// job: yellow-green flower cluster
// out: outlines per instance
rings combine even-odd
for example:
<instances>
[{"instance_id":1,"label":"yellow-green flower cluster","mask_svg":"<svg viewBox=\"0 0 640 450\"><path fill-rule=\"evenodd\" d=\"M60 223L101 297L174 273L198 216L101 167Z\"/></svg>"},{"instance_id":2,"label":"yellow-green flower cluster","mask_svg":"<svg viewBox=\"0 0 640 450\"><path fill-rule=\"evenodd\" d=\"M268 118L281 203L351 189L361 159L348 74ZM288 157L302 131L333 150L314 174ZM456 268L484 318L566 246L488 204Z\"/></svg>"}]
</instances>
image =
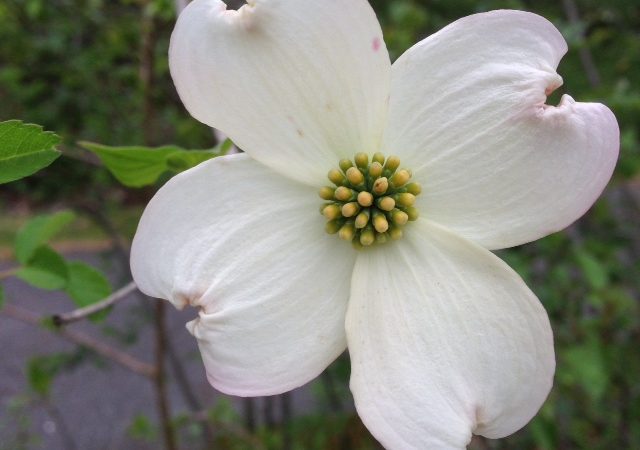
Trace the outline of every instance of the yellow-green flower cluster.
<instances>
[{"instance_id":1,"label":"yellow-green flower cluster","mask_svg":"<svg viewBox=\"0 0 640 450\"><path fill-rule=\"evenodd\" d=\"M320 197L326 201L319 210L328 220L325 228L328 234L337 234L341 238L352 242L355 248L361 249L372 245L402 238L403 228L408 222L418 219L418 211L414 206L416 198L421 192L421 185L411 181L411 170L400 168L400 159L396 156L385 157L382 153L375 153L370 160L368 154L360 152L356 154L352 160L344 159L339 162L339 167L329 171L328 178L334 186L323 186L319 192Z\"/></svg>"}]
</instances>

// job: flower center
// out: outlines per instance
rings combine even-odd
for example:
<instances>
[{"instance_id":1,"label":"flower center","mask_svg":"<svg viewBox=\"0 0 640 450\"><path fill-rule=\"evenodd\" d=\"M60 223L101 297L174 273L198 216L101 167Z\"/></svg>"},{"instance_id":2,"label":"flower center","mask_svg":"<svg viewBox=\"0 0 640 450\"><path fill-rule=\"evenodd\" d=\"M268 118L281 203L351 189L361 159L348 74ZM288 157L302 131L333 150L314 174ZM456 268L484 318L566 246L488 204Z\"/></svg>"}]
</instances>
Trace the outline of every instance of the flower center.
<instances>
[{"instance_id":1,"label":"flower center","mask_svg":"<svg viewBox=\"0 0 640 450\"><path fill-rule=\"evenodd\" d=\"M359 249L370 246L376 243L380 244L401 238L403 234L402 230L406 223L418 219L418 211L414 206L416 196L421 193L421 187L418 183L410 182L412 174L408 169L400 169L400 159L396 156L386 157L380 153L375 153L370 160L366 153L356 153L352 162L348 159L340 160L339 167L329 171L328 178L333 185L321 188L318 195L327 202L322 205L320 211L328 220L325 229L328 234L337 234L341 238L352 242L355 248Z\"/></svg>"}]
</instances>

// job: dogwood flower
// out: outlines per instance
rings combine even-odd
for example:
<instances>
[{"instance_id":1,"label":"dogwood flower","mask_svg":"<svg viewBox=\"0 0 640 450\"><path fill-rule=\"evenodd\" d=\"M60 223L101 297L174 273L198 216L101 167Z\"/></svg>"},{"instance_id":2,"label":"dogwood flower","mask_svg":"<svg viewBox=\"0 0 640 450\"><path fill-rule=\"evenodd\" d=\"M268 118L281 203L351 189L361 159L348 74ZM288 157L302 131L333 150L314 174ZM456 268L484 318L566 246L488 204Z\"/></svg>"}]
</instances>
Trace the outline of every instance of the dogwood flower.
<instances>
[{"instance_id":1,"label":"dogwood flower","mask_svg":"<svg viewBox=\"0 0 640 450\"><path fill-rule=\"evenodd\" d=\"M563 83L555 68L568 47L558 30L544 18L527 12L501 10L464 17L417 44L391 65L376 16L366 0L254 0L234 11L218 0L195 0L181 13L171 40L170 67L177 90L188 111L199 121L224 131L245 153L211 160L173 178L157 193L144 212L132 248L132 271L139 288L149 295L200 308L199 316L186 326L197 339L210 384L222 392L242 396L270 395L285 392L312 380L348 347L352 368L350 385L359 415L375 437L389 449L463 449L474 433L493 438L507 436L525 425L537 412L551 389L555 365L552 333L546 312L518 275L490 251L527 243L564 228L583 215L601 193L612 174L619 147L619 131L614 115L602 104L578 103L565 94L557 107L545 105L546 97Z\"/></svg>"}]
</instances>

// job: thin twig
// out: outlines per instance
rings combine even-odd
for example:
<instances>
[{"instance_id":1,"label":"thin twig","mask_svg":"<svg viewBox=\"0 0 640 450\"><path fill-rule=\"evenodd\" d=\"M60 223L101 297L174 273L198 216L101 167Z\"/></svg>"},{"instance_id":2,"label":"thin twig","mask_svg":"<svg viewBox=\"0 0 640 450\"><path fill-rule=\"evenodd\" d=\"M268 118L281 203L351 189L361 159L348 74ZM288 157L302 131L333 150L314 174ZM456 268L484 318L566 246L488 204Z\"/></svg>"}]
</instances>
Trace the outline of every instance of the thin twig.
<instances>
[{"instance_id":1,"label":"thin twig","mask_svg":"<svg viewBox=\"0 0 640 450\"><path fill-rule=\"evenodd\" d=\"M113 251L129 277L129 255L128 246L124 239L108 216L104 213L102 208L94 202L86 202L86 201L73 206L75 209L87 215L110 239L113 246ZM104 203L103 194L98 191L98 203Z\"/></svg>"},{"instance_id":2,"label":"thin twig","mask_svg":"<svg viewBox=\"0 0 640 450\"><path fill-rule=\"evenodd\" d=\"M156 342L155 355L155 370L156 372L155 383L157 403L161 426L163 432L166 450L176 450L177 446L173 427L171 423L171 416L169 408L169 402L166 387L166 382L164 366L164 362L166 355L166 349L165 310L165 303L158 301L155 306L156 315L155 320L155 338Z\"/></svg>"},{"instance_id":3,"label":"thin twig","mask_svg":"<svg viewBox=\"0 0 640 450\"><path fill-rule=\"evenodd\" d=\"M202 404L193 390L183 365L174 349L170 336L165 339L166 351L168 358L169 364L174 374L176 383L182 394L188 406L192 412L200 411L204 409L204 405ZM204 432L204 437L207 442L213 442L214 438L214 431L209 422L203 422Z\"/></svg>"},{"instance_id":4,"label":"thin twig","mask_svg":"<svg viewBox=\"0 0 640 450\"><path fill-rule=\"evenodd\" d=\"M342 403L340 398L337 392L336 385L333 375L328 367L321 375L321 379L325 392L327 396L329 405L331 412L336 413L342 411Z\"/></svg>"},{"instance_id":5,"label":"thin twig","mask_svg":"<svg viewBox=\"0 0 640 450\"><path fill-rule=\"evenodd\" d=\"M130 355L101 342L90 336L83 333L66 329L52 330L54 334L83 347L84 347L102 356L113 361L137 374L150 378L155 378L156 374L156 369L151 365L145 362L139 360ZM23 308L10 304L5 304L0 312L14 319L36 326L41 326L43 323L43 319L37 315Z\"/></svg>"},{"instance_id":6,"label":"thin twig","mask_svg":"<svg viewBox=\"0 0 640 450\"><path fill-rule=\"evenodd\" d=\"M16 267L0 272L0 280L2 280L10 277L15 275L18 272L19 268L17 267Z\"/></svg>"},{"instance_id":7,"label":"thin twig","mask_svg":"<svg viewBox=\"0 0 640 450\"><path fill-rule=\"evenodd\" d=\"M267 396L263 398L263 408L264 422L266 427L271 430L275 428L276 424L274 413L275 404L274 403L278 396Z\"/></svg>"},{"instance_id":8,"label":"thin twig","mask_svg":"<svg viewBox=\"0 0 640 450\"><path fill-rule=\"evenodd\" d=\"M281 402L282 422L281 426L282 432L282 450L291 450L293 446L291 431L292 410L291 401L291 392L286 392L280 395Z\"/></svg>"},{"instance_id":9,"label":"thin twig","mask_svg":"<svg viewBox=\"0 0 640 450\"><path fill-rule=\"evenodd\" d=\"M55 325L59 327L85 318L97 312L101 311L110 307L114 304L123 299L138 288L132 280L131 282L104 299L94 304L65 313L53 315L51 319Z\"/></svg>"},{"instance_id":10,"label":"thin twig","mask_svg":"<svg viewBox=\"0 0 640 450\"><path fill-rule=\"evenodd\" d=\"M245 423L247 430L252 433L256 431L255 407L255 402L254 398L247 397L243 399L243 408Z\"/></svg>"},{"instance_id":11,"label":"thin twig","mask_svg":"<svg viewBox=\"0 0 640 450\"><path fill-rule=\"evenodd\" d=\"M581 21L577 6L574 0L562 0L563 8L568 19L571 25L580 30L580 40L581 45L578 50L580 59L588 80L591 87L598 87L601 83L601 78L591 52L586 43L586 37L583 30L580 29Z\"/></svg>"}]
</instances>

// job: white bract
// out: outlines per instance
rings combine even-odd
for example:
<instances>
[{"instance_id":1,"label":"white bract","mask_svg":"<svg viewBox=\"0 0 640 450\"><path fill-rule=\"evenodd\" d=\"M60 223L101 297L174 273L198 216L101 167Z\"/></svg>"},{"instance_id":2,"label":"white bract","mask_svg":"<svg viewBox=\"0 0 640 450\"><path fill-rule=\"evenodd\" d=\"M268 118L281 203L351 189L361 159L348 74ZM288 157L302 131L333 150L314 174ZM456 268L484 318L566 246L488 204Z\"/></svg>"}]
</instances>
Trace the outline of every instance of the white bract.
<instances>
[{"instance_id":1,"label":"white bract","mask_svg":"<svg viewBox=\"0 0 640 450\"><path fill-rule=\"evenodd\" d=\"M352 363L351 386L358 413L375 437L389 449L463 449L475 433L495 439L515 432L533 417L551 389L555 363L551 328L543 306L516 273L490 251L530 242L570 225L592 205L610 179L619 149L619 130L612 112L601 104L579 103L565 95L558 106L545 105L546 96L563 83L555 68L568 47L557 29L542 17L521 11L497 11L465 17L415 45L392 65L375 14L365 0L255 0L234 12L218 0L194 0L180 16L171 40L170 67L179 95L193 117L226 133L246 154L216 158L173 178L153 197L142 218L132 248L132 272L141 291L182 307L189 304L200 308L199 317L187 325L198 341L210 383L222 392L243 396L279 394L312 380L348 347ZM404 238L359 250L324 231L326 221L318 212L317 190L327 185L326 172L357 153L397 155L423 189L415 204L421 216L404 227Z\"/></svg>"}]
</instances>

